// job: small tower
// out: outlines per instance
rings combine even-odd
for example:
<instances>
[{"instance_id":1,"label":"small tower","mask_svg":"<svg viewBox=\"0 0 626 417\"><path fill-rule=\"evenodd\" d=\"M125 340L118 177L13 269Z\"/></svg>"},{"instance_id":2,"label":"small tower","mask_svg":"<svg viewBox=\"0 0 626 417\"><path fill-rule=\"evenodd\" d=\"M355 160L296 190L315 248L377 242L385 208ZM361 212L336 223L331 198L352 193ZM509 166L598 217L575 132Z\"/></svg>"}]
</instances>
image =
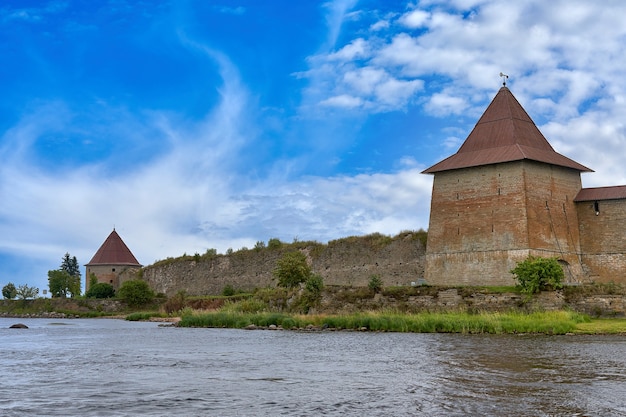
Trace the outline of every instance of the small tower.
<instances>
[{"instance_id":1,"label":"small tower","mask_svg":"<svg viewBox=\"0 0 626 417\"><path fill-rule=\"evenodd\" d=\"M134 278L134 275L142 266L135 257L123 241L114 228L111 233L100 247L91 260L85 265L86 269L86 291L89 289L90 279L93 273L97 279L97 283L107 283L113 286L117 290L123 282Z\"/></svg>"},{"instance_id":2,"label":"small tower","mask_svg":"<svg viewBox=\"0 0 626 417\"><path fill-rule=\"evenodd\" d=\"M507 87L502 86L457 153L422 172L434 175L425 269L425 280L432 285L515 285L514 277L509 271L528 256L557 257L564 269L567 283L581 282L584 277L577 213L574 200L581 189L580 174L590 169L554 151L551 146Z\"/></svg>"}]
</instances>

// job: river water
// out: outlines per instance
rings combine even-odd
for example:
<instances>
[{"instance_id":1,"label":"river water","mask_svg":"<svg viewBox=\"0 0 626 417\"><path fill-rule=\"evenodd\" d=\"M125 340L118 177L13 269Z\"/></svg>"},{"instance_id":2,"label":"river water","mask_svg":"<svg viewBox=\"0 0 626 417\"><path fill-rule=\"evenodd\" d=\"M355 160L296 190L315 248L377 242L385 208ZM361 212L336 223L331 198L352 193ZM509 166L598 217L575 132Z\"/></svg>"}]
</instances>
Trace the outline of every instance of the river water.
<instances>
[{"instance_id":1,"label":"river water","mask_svg":"<svg viewBox=\"0 0 626 417\"><path fill-rule=\"evenodd\" d=\"M0 323L0 415L6 416L405 416L626 416L626 336L516 336L334 332L248 331L244 330L165 328L155 324L106 319L51 320L47 319L2 319ZM28 325L29 329L7 329L16 321Z\"/></svg>"}]
</instances>

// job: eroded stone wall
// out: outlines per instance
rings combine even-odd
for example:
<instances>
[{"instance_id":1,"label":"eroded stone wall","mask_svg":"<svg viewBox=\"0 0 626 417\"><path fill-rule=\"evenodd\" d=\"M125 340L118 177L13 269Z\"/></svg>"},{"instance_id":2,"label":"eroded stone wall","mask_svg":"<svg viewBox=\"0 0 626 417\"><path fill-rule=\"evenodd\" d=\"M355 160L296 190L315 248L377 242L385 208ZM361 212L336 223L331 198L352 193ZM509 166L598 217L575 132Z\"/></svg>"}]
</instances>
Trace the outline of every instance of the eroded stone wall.
<instances>
[{"instance_id":1,"label":"eroded stone wall","mask_svg":"<svg viewBox=\"0 0 626 417\"><path fill-rule=\"evenodd\" d=\"M419 282L424 274L424 246L417 236L411 233L405 233L392 239L379 236L354 237L337 240L325 245L320 244L300 245L296 248L292 245L286 245L277 249L246 250L235 252L229 255L218 255L211 257L201 257L160 262L144 268L143 277L156 292L170 296L183 289L190 295L212 295L221 294L224 288L229 285L236 289L247 290L275 285L272 272L283 253L290 250L299 250L305 253L314 273L322 275L325 285L367 286L373 274L378 275L385 286L406 285Z\"/></svg>"}]
</instances>

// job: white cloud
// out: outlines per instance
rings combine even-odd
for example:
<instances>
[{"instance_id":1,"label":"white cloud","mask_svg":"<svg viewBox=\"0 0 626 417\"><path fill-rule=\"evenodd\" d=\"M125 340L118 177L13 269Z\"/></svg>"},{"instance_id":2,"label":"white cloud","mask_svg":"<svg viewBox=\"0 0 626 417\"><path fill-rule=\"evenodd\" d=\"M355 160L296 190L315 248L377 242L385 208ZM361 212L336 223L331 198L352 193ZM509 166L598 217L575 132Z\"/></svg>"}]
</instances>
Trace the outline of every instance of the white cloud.
<instances>
[{"instance_id":1,"label":"white cloud","mask_svg":"<svg viewBox=\"0 0 626 417\"><path fill-rule=\"evenodd\" d=\"M358 38L338 51L334 53L329 54L327 58L329 60L347 61L364 58L368 56L368 45L366 41L361 38Z\"/></svg>"},{"instance_id":2,"label":"white cloud","mask_svg":"<svg viewBox=\"0 0 626 417\"><path fill-rule=\"evenodd\" d=\"M399 18L399 23L409 28L413 29L425 26L426 23L430 17L430 13L419 9L408 12Z\"/></svg>"},{"instance_id":3,"label":"white cloud","mask_svg":"<svg viewBox=\"0 0 626 417\"><path fill-rule=\"evenodd\" d=\"M319 104L330 107L353 108L359 107L363 104L363 100L357 97L352 96L345 94L337 96L328 98L329 99L324 100Z\"/></svg>"}]
</instances>

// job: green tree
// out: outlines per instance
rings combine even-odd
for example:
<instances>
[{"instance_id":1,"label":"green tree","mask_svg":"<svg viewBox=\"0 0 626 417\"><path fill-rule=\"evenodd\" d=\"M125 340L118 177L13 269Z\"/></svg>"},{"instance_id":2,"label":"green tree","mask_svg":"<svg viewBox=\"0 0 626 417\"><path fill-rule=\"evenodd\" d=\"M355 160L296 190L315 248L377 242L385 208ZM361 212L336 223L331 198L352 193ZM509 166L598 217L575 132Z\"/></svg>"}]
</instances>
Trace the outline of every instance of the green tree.
<instances>
[{"instance_id":1,"label":"green tree","mask_svg":"<svg viewBox=\"0 0 626 417\"><path fill-rule=\"evenodd\" d=\"M39 290L37 287L32 287L25 284L17 287L16 291L16 295L20 300L24 300L37 297Z\"/></svg>"},{"instance_id":2,"label":"green tree","mask_svg":"<svg viewBox=\"0 0 626 417\"><path fill-rule=\"evenodd\" d=\"M5 299L14 299L17 295L17 290L14 284L13 283L9 283L4 286L2 290L2 294Z\"/></svg>"},{"instance_id":3,"label":"green tree","mask_svg":"<svg viewBox=\"0 0 626 417\"><path fill-rule=\"evenodd\" d=\"M69 253L66 253L62 259L62 263L59 269L67 272L70 276L75 277L81 277L80 267L77 260L76 256L71 257Z\"/></svg>"},{"instance_id":4,"label":"green tree","mask_svg":"<svg viewBox=\"0 0 626 417\"><path fill-rule=\"evenodd\" d=\"M65 270L50 270L48 273L49 289L52 297L56 297L67 298L68 296L72 297L80 295L80 286L81 288L80 276L72 276Z\"/></svg>"},{"instance_id":5,"label":"green tree","mask_svg":"<svg viewBox=\"0 0 626 417\"><path fill-rule=\"evenodd\" d=\"M115 290L111 284L105 283L96 283L92 285L91 284L89 289L85 295L88 298L94 298L99 299L110 298L115 295Z\"/></svg>"},{"instance_id":6,"label":"green tree","mask_svg":"<svg viewBox=\"0 0 626 417\"><path fill-rule=\"evenodd\" d=\"M116 294L123 299L131 306L142 306L152 301L155 295L146 282L142 280L131 280L123 283Z\"/></svg>"},{"instance_id":7,"label":"green tree","mask_svg":"<svg viewBox=\"0 0 626 417\"><path fill-rule=\"evenodd\" d=\"M301 251L294 251L290 252L286 252L277 262L277 265L272 274L278 279L278 286L289 288L297 287L302 283L307 281L312 274L311 269L307 262L306 256Z\"/></svg>"},{"instance_id":8,"label":"green tree","mask_svg":"<svg viewBox=\"0 0 626 417\"><path fill-rule=\"evenodd\" d=\"M563 287L562 282L564 278L564 272L562 268L559 264L556 258L546 258L529 256L526 260L519 262L515 268L509 272L515 275L522 293L530 295L546 289L559 289Z\"/></svg>"}]
</instances>

